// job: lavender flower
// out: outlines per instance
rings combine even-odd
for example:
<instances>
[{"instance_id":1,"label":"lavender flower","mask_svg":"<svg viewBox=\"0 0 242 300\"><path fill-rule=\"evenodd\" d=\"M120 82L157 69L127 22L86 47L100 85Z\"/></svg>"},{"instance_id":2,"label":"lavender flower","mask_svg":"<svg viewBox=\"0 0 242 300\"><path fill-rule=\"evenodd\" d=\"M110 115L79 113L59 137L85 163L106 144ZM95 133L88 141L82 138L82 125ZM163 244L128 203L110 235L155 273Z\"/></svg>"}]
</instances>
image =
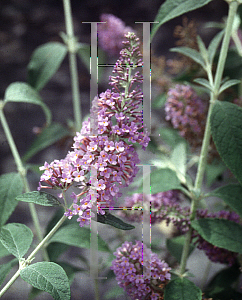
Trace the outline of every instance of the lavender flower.
<instances>
[{"instance_id":1,"label":"lavender flower","mask_svg":"<svg viewBox=\"0 0 242 300\"><path fill-rule=\"evenodd\" d=\"M107 51L109 54L114 55L118 55L120 51L123 47L122 40L123 42L123 36L129 32L133 32L133 29L129 27L126 27L124 22L122 20L111 14L102 14L100 18L102 22L106 22L102 24L98 24L98 40L99 44L103 50Z\"/></svg>"},{"instance_id":2,"label":"lavender flower","mask_svg":"<svg viewBox=\"0 0 242 300\"><path fill-rule=\"evenodd\" d=\"M230 251L226 249L217 247L206 241L195 231L194 230L192 237L193 240L198 249L204 250L209 259L214 262L219 262L223 264L233 265L236 261L238 254L234 252ZM197 212L197 218L218 218L230 220L234 222L239 223L240 217L234 212L225 211L223 210L216 213L208 213L207 210L201 210Z\"/></svg>"},{"instance_id":3,"label":"lavender flower","mask_svg":"<svg viewBox=\"0 0 242 300\"><path fill-rule=\"evenodd\" d=\"M180 135L184 137L191 145L193 147L201 146L203 135L205 128L206 114L207 108L203 101L199 98L195 92L190 86L181 85L177 85L168 91L167 97L167 101L165 107L166 116L166 120L171 121L173 127L179 130Z\"/></svg>"},{"instance_id":4,"label":"lavender flower","mask_svg":"<svg viewBox=\"0 0 242 300\"><path fill-rule=\"evenodd\" d=\"M80 188L81 192L77 194L73 193L72 196L74 200L72 207L64 213L70 219L74 215L80 216L77 220L81 226L90 222L91 215L91 210L96 198L99 212L104 214L102 207L110 206L114 206L114 197L121 197L120 188L127 186L132 182L138 171L139 158L132 144L139 143L145 151L149 141L148 134L143 125L142 120L142 112L139 108L143 100L143 96L140 90L135 84L142 81L142 76L137 72L132 75L132 69L143 63L140 61L139 42L134 33L129 33L125 43L127 50L121 51L121 56L114 68L114 74L119 74L110 78L110 85L113 86L113 91L108 89L97 98L93 100L91 112L92 123L90 118L83 123L81 132L77 132L74 138L73 150L69 151L65 159L60 160L56 160L49 164L47 162L40 169L44 171L40 179L39 190L42 188L59 188L63 191L61 195L73 185ZM121 64L125 64L126 67L122 69ZM96 170L96 176L91 174ZM41 182L45 182L47 186L42 185ZM100 201L105 205L101 206Z\"/></svg>"},{"instance_id":5,"label":"lavender flower","mask_svg":"<svg viewBox=\"0 0 242 300\"><path fill-rule=\"evenodd\" d=\"M171 276L169 272L172 268L169 268L168 264L158 258L157 254L152 253L148 248L139 241L138 240L134 246L131 242L126 241L122 246L118 248L114 254L116 258L112 263L111 269L113 270L116 276L119 286L125 289L129 296L133 299L153 299L151 300L159 299L163 299L164 288L168 282L170 280ZM143 261L143 255L144 253L151 258L149 261Z\"/></svg>"}]
</instances>

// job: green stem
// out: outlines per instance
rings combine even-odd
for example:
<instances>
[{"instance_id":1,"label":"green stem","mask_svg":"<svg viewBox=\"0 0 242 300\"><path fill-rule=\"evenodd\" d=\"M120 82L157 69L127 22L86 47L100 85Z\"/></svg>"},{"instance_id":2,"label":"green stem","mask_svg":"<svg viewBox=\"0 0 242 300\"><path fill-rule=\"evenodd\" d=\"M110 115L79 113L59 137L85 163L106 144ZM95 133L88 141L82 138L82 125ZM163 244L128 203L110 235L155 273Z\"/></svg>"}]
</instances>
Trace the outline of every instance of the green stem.
<instances>
[{"instance_id":1,"label":"green stem","mask_svg":"<svg viewBox=\"0 0 242 300\"><path fill-rule=\"evenodd\" d=\"M67 38L67 43L69 54L69 64L71 80L72 91L73 99L73 108L74 112L75 128L78 131L80 131L82 125L81 120L81 109L80 98L79 83L77 67L76 52L77 50L76 39L74 35L73 23L71 9L71 5L70 0L63 0L63 3L65 19Z\"/></svg>"},{"instance_id":2,"label":"green stem","mask_svg":"<svg viewBox=\"0 0 242 300\"><path fill-rule=\"evenodd\" d=\"M7 139L13 156L17 167L17 169L21 176L23 177L26 175L26 171L24 167L23 166L20 156L17 149L13 138L9 127L7 121L3 112L4 104L4 103L5 102L1 101L0 113L0 117L1 123L5 133Z\"/></svg>"},{"instance_id":3,"label":"green stem","mask_svg":"<svg viewBox=\"0 0 242 300\"><path fill-rule=\"evenodd\" d=\"M229 2L229 10L225 32L220 54L214 82L213 91L211 94L211 98L209 108L206 124L201 153L199 160L197 173L195 183L194 190L195 194L192 200L191 213L190 219L191 221L195 219L196 212L198 204L201 198L198 194L200 194L203 179L206 165L209 146L211 135L210 122L212 110L216 100L218 99L219 94L219 90L221 83L225 63L229 46L230 38L232 31L233 21L237 11L238 5L239 5L237 1ZM189 247L191 240L192 232L192 228L190 228L187 234L183 250L180 267L180 273L182 276L185 272L187 260L189 252Z\"/></svg>"},{"instance_id":4,"label":"green stem","mask_svg":"<svg viewBox=\"0 0 242 300\"><path fill-rule=\"evenodd\" d=\"M26 262L31 262L36 254L41 248L45 246L45 245L59 228L67 218L66 216L63 216L56 224L52 229L44 238L33 251L28 257L26 260ZM0 297L6 292L19 276L20 274L21 269L19 267L19 269L9 281L3 288L0 292ZM28 265L27 263L26 266Z\"/></svg>"},{"instance_id":5,"label":"green stem","mask_svg":"<svg viewBox=\"0 0 242 300\"><path fill-rule=\"evenodd\" d=\"M23 181L24 187L25 192L30 192L30 190L28 182L26 176L26 170L23 165L20 156L13 138L9 127L3 111L4 103L5 102L0 102L0 117L1 123L3 128L10 147L13 156L17 167L18 172L20 175ZM42 236L41 228L36 210L35 205L32 203L28 203L30 211L31 216L33 221L37 236L40 242L43 238L43 234ZM44 249L43 254L44 258L47 262L49 260L47 252Z\"/></svg>"},{"instance_id":6,"label":"green stem","mask_svg":"<svg viewBox=\"0 0 242 300\"><path fill-rule=\"evenodd\" d=\"M218 96L218 91L220 86L223 73L228 50L231 36L234 18L235 18L237 10L239 3L236 1L231 1L233 2L229 2L229 11L227 21L224 38L223 41L219 58L218 65L216 72L214 84L214 88L215 100Z\"/></svg>"}]
</instances>

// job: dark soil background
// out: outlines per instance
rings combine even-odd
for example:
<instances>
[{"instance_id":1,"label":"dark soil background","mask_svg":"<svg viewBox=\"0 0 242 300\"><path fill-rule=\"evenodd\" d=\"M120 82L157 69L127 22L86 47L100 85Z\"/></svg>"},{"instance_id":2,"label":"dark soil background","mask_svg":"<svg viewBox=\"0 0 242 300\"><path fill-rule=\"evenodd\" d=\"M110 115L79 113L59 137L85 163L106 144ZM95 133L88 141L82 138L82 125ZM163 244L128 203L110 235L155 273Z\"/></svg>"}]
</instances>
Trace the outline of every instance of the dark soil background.
<instances>
[{"instance_id":1,"label":"dark soil background","mask_svg":"<svg viewBox=\"0 0 242 300\"><path fill-rule=\"evenodd\" d=\"M0 99L3 99L5 90L12 82L21 81L27 82L27 65L35 48L47 42L54 41L63 42L58 33L65 30L65 26L62 0L0 0ZM96 0L80 1L74 0L72 4L75 34L81 42L90 43L90 25L81 23L99 21L101 13L111 13L122 19L128 25L140 31L141 25L134 22L153 21L160 6L165 1L159 0L142 0L136 1L124 0L120 1ZM45 121L44 116L40 108L34 105L8 103L3 110L5 114L20 154L23 155L36 137L32 130L36 126L42 127ZM65 124L67 119L73 119L69 73L68 58L66 58L58 71L41 92L43 100L53 112L53 121ZM195 19L198 23L200 28L205 21L221 21L223 16L227 15L227 4L221 0L214 0L203 8L187 14L188 19ZM173 31L175 26L182 23L183 18L179 17L162 26L152 42L152 50L156 53L162 55L171 55L168 51L174 44ZM3 131L0 125L0 174L17 171ZM46 159L49 163L55 158L60 159L65 156L68 150L69 144L61 144L50 147L33 158L30 162L42 165ZM78 62L83 115L87 114L90 108L89 89L89 74L82 62ZM87 280L75 279L72 288L72 299L95 299L92 284ZM27 291L30 287L25 291L26 284L19 280L13 286L2 298L3 300L18 299L27 299ZM10 222L24 222L31 226L28 210L25 204L19 205L11 218ZM41 223L44 227L55 210L46 210L38 207L39 216ZM32 175L29 178L32 190L36 189L38 182L38 176ZM200 29L201 37L209 40L211 32ZM35 299L52 299L47 293ZM102 83L99 87L101 93L108 86ZM74 256L73 252L68 255Z\"/></svg>"}]
</instances>

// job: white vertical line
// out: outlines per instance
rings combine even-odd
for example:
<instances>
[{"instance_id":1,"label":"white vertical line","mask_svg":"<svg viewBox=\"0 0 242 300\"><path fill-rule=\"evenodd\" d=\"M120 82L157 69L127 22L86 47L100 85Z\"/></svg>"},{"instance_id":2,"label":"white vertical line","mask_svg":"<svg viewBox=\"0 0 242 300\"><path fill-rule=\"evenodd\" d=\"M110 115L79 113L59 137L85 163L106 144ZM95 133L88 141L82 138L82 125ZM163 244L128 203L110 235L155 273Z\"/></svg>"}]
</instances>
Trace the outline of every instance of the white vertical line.
<instances>
[{"instance_id":1,"label":"white vertical line","mask_svg":"<svg viewBox=\"0 0 242 300\"><path fill-rule=\"evenodd\" d=\"M142 238L143 242L147 247L147 248L151 249L151 234L150 213L150 205L151 207L150 200L150 165L143 165L143 215L143 219ZM149 266L150 258L150 253L148 250L148 253L144 252L143 253L143 260L144 266ZM143 275L148 276L149 267L148 268L148 269L144 268L143 271ZM148 203L148 208L147 206Z\"/></svg>"},{"instance_id":2,"label":"white vertical line","mask_svg":"<svg viewBox=\"0 0 242 300\"><path fill-rule=\"evenodd\" d=\"M97 193L97 169L90 165L91 190L93 190L90 201L95 204L91 210L94 215L91 219L90 228L90 276L94 279L102 278L98 276L98 237L97 214L97 206L96 202L97 198L96 191ZM98 68L97 45L97 22L82 22L91 24L91 47L90 70L90 76L91 74L90 83L90 104L92 108L92 101L96 99L97 101L98 93ZM94 109L90 115L90 136L98 135L98 119L97 110Z\"/></svg>"}]
</instances>

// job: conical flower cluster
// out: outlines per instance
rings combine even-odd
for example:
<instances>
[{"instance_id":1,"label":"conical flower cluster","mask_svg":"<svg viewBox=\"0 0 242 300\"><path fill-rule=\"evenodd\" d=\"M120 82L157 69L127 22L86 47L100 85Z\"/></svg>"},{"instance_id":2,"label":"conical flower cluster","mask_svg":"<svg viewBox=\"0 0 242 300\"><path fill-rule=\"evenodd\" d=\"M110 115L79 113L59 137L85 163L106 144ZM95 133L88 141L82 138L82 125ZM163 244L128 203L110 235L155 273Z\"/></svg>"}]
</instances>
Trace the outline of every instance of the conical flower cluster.
<instances>
[{"instance_id":1,"label":"conical flower cluster","mask_svg":"<svg viewBox=\"0 0 242 300\"><path fill-rule=\"evenodd\" d=\"M67 210L65 214L70 219L74 214L79 216L78 221L81 226L90 222L91 212L92 207L97 200L98 212L103 213L102 207L109 207L114 205L114 198L121 195L120 188L127 186L132 182L138 171L139 158L133 144L140 144L144 150L147 147L149 140L148 134L143 125L142 118L142 111L140 108L143 99L143 95L137 84L142 82L142 75L138 72L133 73L134 69L142 65L141 55L139 51L139 40L132 32L126 35L127 40L124 43L126 48L120 52L121 55L114 68L113 73L114 75L110 77L110 84L112 87L112 91L108 89L93 100L90 118L84 122L81 132L78 132L74 138L73 150L68 153L64 160L56 160L49 164L45 163L40 169L44 171L40 179L39 191L42 188L58 188L62 190L62 194L73 185L81 189L81 193L73 193L72 196L74 200L72 207ZM47 185L41 185L44 181Z\"/></svg>"},{"instance_id":2,"label":"conical flower cluster","mask_svg":"<svg viewBox=\"0 0 242 300\"><path fill-rule=\"evenodd\" d=\"M111 268L114 272L116 276L116 279L120 287L124 288L129 296L134 300L139 299L159 300L163 299L164 289L171 278L171 274L169 273L171 269L166 262L160 260L156 254L151 252L152 251L139 241L136 241L135 245L127 241L118 248L114 254L116 257L112 264ZM148 258L146 261L142 258Z\"/></svg>"},{"instance_id":3,"label":"conical flower cluster","mask_svg":"<svg viewBox=\"0 0 242 300\"><path fill-rule=\"evenodd\" d=\"M182 136L188 141L191 146L195 148L201 146L204 132L205 128L207 111L207 105L200 99L196 93L190 86L186 85L178 85L178 83L175 87L170 89L167 94L167 100L165 106L166 120L171 122L172 126L178 130L181 136Z\"/></svg>"}]
</instances>

